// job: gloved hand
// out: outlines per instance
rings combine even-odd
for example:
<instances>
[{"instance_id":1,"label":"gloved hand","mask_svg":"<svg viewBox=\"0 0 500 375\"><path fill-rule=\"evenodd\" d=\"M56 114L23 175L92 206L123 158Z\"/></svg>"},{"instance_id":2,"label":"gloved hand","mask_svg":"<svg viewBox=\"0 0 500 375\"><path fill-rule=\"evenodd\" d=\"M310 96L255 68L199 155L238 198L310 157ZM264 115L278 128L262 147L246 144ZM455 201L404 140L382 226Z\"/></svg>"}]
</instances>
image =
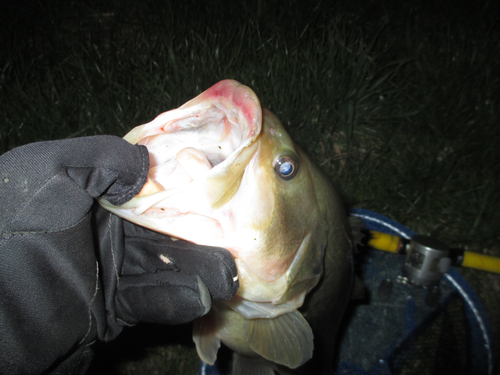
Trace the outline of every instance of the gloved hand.
<instances>
[{"instance_id":1,"label":"gloved hand","mask_svg":"<svg viewBox=\"0 0 500 375\"><path fill-rule=\"evenodd\" d=\"M174 241L168 236L140 227L122 219L100 207L95 206L96 232L99 242L100 263L107 266L100 272L103 277L108 311L108 335L112 338L116 335L110 329L111 325L117 326L120 331L123 324L135 324L139 322L148 322L174 324L189 322L207 313L210 309L212 299L218 300L228 299L236 293L238 285L237 273L233 258L227 250L196 245L180 240Z\"/></svg>"},{"instance_id":2,"label":"gloved hand","mask_svg":"<svg viewBox=\"0 0 500 375\"><path fill-rule=\"evenodd\" d=\"M212 299L228 299L238 290L237 269L231 255L224 249L207 248L179 241L171 241L168 237L136 226L117 217L98 206L94 198L102 196L115 205L123 204L138 193L146 180L150 158L145 147L131 145L118 137L97 136L58 141L34 143L14 149L0 157L0 196L1 202L0 229L0 374L69 373L84 373L91 355L88 346L97 338L108 340L115 338L124 326L142 321L174 324L189 321L208 312Z\"/></svg>"}]
</instances>

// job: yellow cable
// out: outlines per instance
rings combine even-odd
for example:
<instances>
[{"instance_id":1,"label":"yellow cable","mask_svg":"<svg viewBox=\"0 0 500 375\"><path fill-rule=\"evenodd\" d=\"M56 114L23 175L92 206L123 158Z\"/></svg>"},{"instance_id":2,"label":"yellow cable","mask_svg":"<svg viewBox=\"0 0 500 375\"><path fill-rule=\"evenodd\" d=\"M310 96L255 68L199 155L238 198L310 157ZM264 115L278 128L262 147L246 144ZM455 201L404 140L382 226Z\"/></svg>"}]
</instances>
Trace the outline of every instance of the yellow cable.
<instances>
[{"instance_id":1,"label":"yellow cable","mask_svg":"<svg viewBox=\"0 0 500 375\"><path fill-rule=\"evenodd\" d=\"M379 250L388 251L388 252L397 253L400 251L402 245L400 237L375 231L370 231L370 239L368 245Z\"/></svg>"},{"instance_id":2,"label":"yellow cable","mask_svg":"<svg viewBox=\"0 0 500 375\"><path fill-rule=\"evenodd\" d=\"M466 251L463 254L463 260L460 266L489 272L498 273L500 274L500 258ZM397 253L404 252L404 246L403 239L397 236L375 231L369 231L370 233L368 245L376 249L393 253Z\"/></svg>"},{"instance_id":3,"label":"yellow cable","mask_svg":"<svg viewBox=\"0 0 500 375\"><path fill-rule=\"evenodd\" d=\"M500 258L490 256L476 253L465 251L463 260L461 266L496 273L500 273Z\"/></svg>"}]
</instances>

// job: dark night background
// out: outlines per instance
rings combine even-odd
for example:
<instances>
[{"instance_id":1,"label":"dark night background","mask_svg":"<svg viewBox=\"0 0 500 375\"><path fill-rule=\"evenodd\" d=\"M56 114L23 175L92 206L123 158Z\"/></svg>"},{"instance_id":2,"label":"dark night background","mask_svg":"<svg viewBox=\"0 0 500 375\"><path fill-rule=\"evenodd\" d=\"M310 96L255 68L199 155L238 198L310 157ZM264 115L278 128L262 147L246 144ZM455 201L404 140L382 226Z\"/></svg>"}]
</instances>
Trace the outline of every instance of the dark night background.
<instances>
[{"instance_id":1,"label":"dark night background","mask_svg":"<svg viewBox=\"0 0 500 375\"><path fill-rule=\"evenodd\" d=\"M420 233L431 235L453 246L500 257L500 147L499 109L500 89L500 4L497 0L469 1L378 0L328 1L156 1L25 1L3 3L0 13L0 153L29 142L97 134L124 135L132 127L149 121L159 113L177 107L223 78L233 78L253 88L262 104L279 116L292 136L335 181L349 207L362 207L384 214ZM161 327L146 325L129 329L116 342L96 344L97 359L91 373L193 373L198 365L188 327ZM497 342L500 338L500 276L477 271L460 270L477 292L488 311Z\"/></svg>"}]
</instances>

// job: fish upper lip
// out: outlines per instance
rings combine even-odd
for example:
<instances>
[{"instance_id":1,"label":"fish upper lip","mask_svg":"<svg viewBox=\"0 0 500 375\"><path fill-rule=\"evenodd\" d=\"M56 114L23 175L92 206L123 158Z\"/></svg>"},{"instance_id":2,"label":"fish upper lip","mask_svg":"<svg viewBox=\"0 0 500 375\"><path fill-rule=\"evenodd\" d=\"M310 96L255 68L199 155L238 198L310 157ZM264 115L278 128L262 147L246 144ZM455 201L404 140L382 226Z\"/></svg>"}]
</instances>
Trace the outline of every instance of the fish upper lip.
<instances>
[{"instance_id":1,"label":"fish upper lip","mask_svg":"<svg viewBox=\"0 0 500 375\"><path fill-rule=\"evenodd\" d=\"M134 128L123 138L134 144L145 138L164 133L172 133L179 131L187 130L199 127L199 122L203 119L202 115L206 115L211 109L215 107L224 112L229 117L233 116L233 122L238 124L246 135L246 140L252 143L256 136L260 134L262 127L262 109L258 98L254 91L234 80L223 80L208 89L178 108L163 113L159 115L151 122ZM188 121L182 122L180 121L188 119Z\"/></svg>"}]
</instances>

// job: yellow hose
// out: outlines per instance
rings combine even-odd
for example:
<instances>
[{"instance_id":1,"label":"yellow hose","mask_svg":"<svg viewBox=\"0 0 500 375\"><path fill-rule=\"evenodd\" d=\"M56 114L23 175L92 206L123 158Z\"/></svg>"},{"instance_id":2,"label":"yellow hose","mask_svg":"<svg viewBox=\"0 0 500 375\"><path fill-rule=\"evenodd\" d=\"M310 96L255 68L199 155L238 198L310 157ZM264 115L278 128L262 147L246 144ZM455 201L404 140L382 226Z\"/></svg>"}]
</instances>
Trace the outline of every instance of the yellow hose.
<instances>
[{"instance_id":1,"label":"yellow hose","mask_svg":"<svg viewBox=\"0 0 500 375\"><path fill-rule=\"evenodd\" d=\"M500 273L500 258L490 256L476 253L465 251L463 260L461 266L496 273Z\"/></svg>"},{"instance_id":2,"label":"yellow hose","mask_svg":"<svg viewBox=\"0 0 500 375\"><path fill-rule=\"evenodd\" d=\"M461 264L456 263L452 264L455 265L500 274L500 258L495 257L472 252L464 251L463 254L463 259ZM369 236L368 245L376 249L393 253L405 253L405 240L397 236L375 231L369 231Z\"/></svg>"},{"instance_id":3,"label":"yellow hose","mask_svg":"<svg viewBox=\"0 0 500 375\"><path fill-rule=\"evenodd\" d=\"M397 236L392 235L375 231L370 231L370 240L368 241L368 245L376 249L390 252L397 253L401 250L402 246L401 238Z\"/></svg>"}]
</instances>

